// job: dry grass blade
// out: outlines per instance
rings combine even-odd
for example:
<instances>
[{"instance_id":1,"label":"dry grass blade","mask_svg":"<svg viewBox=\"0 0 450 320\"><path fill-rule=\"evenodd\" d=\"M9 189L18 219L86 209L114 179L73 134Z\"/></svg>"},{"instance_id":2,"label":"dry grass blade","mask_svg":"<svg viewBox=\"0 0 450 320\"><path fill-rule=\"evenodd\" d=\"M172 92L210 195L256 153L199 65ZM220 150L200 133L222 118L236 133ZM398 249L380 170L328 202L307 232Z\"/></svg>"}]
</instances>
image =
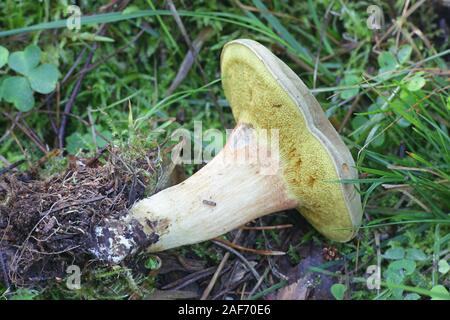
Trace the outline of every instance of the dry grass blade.
<instances>
[{"instance_id":1,"label":"dry grass blade","mask_svg":"<svg viewBox=\"0 0 450 320\"><path fill-rule=\"evenodd\" d=\"M245 230L277 230L281 229L290 228L294 226L291 224L283 224L283 225L265 226L245 226L240 229Z\"/></svg>"},{"instance_id":2,"label":"dry grass blade","mask_svg":"<svg viewBox=\"0 0 450 320\"><path fill-rule=\"evenodd\" d=\"M168 96L172 94L178 87L186 77L193 65L204 43L212 34L212 29L208 27L202 30L192 44L194 51L190 50L188 51L181 64L175 78L172 82L166 94Z\"/></svg>"}]
</instances>

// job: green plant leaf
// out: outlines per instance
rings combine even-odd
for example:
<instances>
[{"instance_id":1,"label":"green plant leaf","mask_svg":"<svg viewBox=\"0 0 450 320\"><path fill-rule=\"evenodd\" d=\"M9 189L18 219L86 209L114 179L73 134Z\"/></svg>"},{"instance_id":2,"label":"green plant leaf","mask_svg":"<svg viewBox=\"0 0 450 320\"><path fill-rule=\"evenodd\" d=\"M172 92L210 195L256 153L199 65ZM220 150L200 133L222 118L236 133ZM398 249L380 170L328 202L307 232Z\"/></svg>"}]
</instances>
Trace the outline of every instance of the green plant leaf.
<instances>
[{"instance_id":1,"label":"green plant leaf","mask_svg":"<svg viewBox=\"0 0 450 320\"><path fill-rule=\"evenodd\" d=\"M52 64L43 64L38 67L31 70L28 75L30 81L31 87L34 91L44 94L47 94L51 92L55 89L57 81L59 76L59 72L56 66Z\"/></svg>"},{"instance_id":2,"label":"green plant leaf","mask_svg":"<svg viewBox=\"0 0 450 320\"><path fill-rule=\"evenodd\" d=\"M9 56L8 63L11 69L15 71L24 75L28 75L30 71L34 69L39 63L41 55L41 49L35 45L28 45L24 51L18 51L13 53Z\"/></svg>"},{"instance_id":3,"label":"green plant leaf","mask_svg":"<svg viewBox=\"0 0 450 320\"><path fill-rule=\"evenodd\" d=\"M414 272L416 268L416 264L415 262L410 260L403 259L401 260L397 260L390 263L387 270L404 272L405 275L410 275Z\"/></svg>"},{"instance_id":4,"label":"green plant leaf","mask_svg":"<svg viewBox=\"0 0 450 320\"><path fill-rule=\"evenodd\" d=\"M3 83L5 79L4 78L0 78L0 101L2 100L3 96Z\"/></svg>"},{"instance_id":5,"label":"green plant leaf","mask_svg":"<svg viewBox=\"0 0 450 320\"><path fill-rule=\"evenodd\" d=\"M420 90L426 83L426 80L421 76L413 76L415 77L411 78L407 84L407 89L412 92Z\"/></svg>"},{"instance_id":6,"label":"green plant leaf","mask_svg":"<svg viewBox=\"0 0 450 320\"><path fill-rule=\"evenodd\" d=\"M357 129L364 125L368 120L369 119L364 116L358 115L352 118L351 123L352 128L356 130Z\"/></svg>"},{"instance_id":7,"label":"green plant leaf","mask_svg":"<svg viewBox=\"0 0 450 320\"><path fill-rule=\"evenodd\" d=\"M403 281L405 276L401 273L397 271L388 269L385 274L386 279L388 288L390 288L395 298L400 299L402 296L404 289L402 288L393 287L391 284L398 285L402 284Z\"/></svg>"},{"instance_id":8,"label":"green plant leaf","mask_svg":"<svg viewBox=\"0 0 450 320\"><path fill-rule=\"evenodd\" d=\"M412 51L412 47L409 45L404 45L402 46L401 46L397 54L397 58L400 64L402 64L408 61L410 58Z\"/></svg>"},{"instance_id":9,"label":"green plant leaf","mask_svg":"<svg viewBox=\"0 0 450 320\"><path fill-rule=\"evenodd\" d=\"M377 134L376 138L372 141L372 145L375 147L379 147L383 146L383 145L385 141L385 134L386 133L382 132L378 134Z\"/></svg>"},{"instance_id":10,"label":"green plant leaf","mask_svg":"<svg viewBox=\"0 0 450 320\"><path fill-rule=\"evenodd\" d=\"M397 247L399 248L391 248L387 250L386 251L383 255L384 258L387 259L392 260L396 260L403 259L405 254L405 250L403 248Z\"/></svg>"},{"instance_id":11,"label":"green plant leaf","mask_svg":"<svg viewBox=\"0 0 450 320\"><path fill-rule=\"evenodd\" d=\"M145 263L145 267L150 270L156 270L160 268L161 266L161 260L158 256L152 255L147 259Z\"/></svg>"},{"instance_id":12,"label":"green plant leaf","mask_svg":"<svg viewBox=\"0 0 450 320\"><path fill-rule=\"evenodd\" d=\"M70 154L75 155L82 149L94 150L95 144L91 133L80 134L79 132L74 132L73 134L69 135L66 139L67 142L66 149ZM102 134L96 137L96 143L98 148L104 148L108 143L108 141L104 139L112 140L112 134L109 130L104 130L100 127L96 125L95 127L96 131Z\"/></svg>"},{"instance_id":13,"label":"green plant leaf","mask_svg":"<svg viewBox=\"0 0 450 320\"><path fill-rule=\"evenodd\" d=\"M378 57L378 63L381 71L381 69L384 69L386 71L390 70L394 70L398 65L398 61L397 63L395 56L392 53L388 51L383 51Z\"/></svg>"},{"instance_id":14,"label":"green plant leaf","mask_svg":"<svg viewBox=\"0 0 450 320\"><path fill-rule=\"evenodd\" d=\"M344 86L350 86L357 85L359 82L359 77L353 74L346 73L344 77L342 84ZM340 95L342 99L346 100L351 98L355 96L359 93L359 89L357 86L356 88L348 89L342 91Z\"/></svg>"},{"instance_id":15,"label":"green plant leaf","mask_svg":"<svg viewBox=\"0 0 450 320\"><path fill-rule=\"evenodd\" d=\"M416 293L410 293L406 295L405 294L404 300L418 300L420 299L420 295L419 295Z\"/></svg>"},{"instance_id":16,"label":"green plant leaf","mask_svg":"<svg viewBox=\"0 0 450 320\"><path fill-rule=\"evenodd\" d=\"M1 46L0 47L0 68L1 68L6 64L8 60L9 52L5 47Z\"/></svg>"},{"instance_id":17,"label":"green plant leaf","mask_svg":"<svg viewBox=\"0 0 450 320\"><path fill-rule=\"evenodd\" d=\"M441 274L445 274L450 271L450 266L448 262L446 260L442 259L438 261L438 270Z\"/></svg>"},{"instance_id":18,"label":"green plant leaf","mask_svg":"<svg viewBox=\"0 0 450 320\"><path fill-rule=\"evenodd\" d=\"M14 104L19 111L26 112L32 109L34 105L34 101L33 92L30 86L29 82L26 78L19 76L9 77L4 80L2 87L3 97L6 101Z\"/></svg>"},{"instance_id":19,"label":"green plant leaf","mask_svg":"<svg viewBox=\"0 0 450 320\"><path fill-rule=\"evenodd\" d=\"M395 57L391 52L387 51L381 53L378 57L378 63L380 67L379 71L379 75L381 79L385 79L389 77L390 77L391 74L398 66L399 65Z\"/></svg>"},{"instance_id":20,"label":"green plant leaf","mask_svg":"<svg viewBox=\"0 0 450 320\"><path fill-rule=\"evenodd\" d=\"M448 290L442 285L435 285L430 291L434 293L438 293L442 295L442 294L446 295L450 295ZM439 297L432 297L431 300L449 300Z\"/></svg>"},{"instance_id":21,"label":"green plant leaf","mask_svg":"<svg viewBox=\"0 0 450 320\"><path fill-rule=\"evenodd\" d=\"M333 284L330 289L332 294L336 300L343 300L345 292L346 292L347 288L345 285L341 284Z\"/></svg>"},{"instance_id":22,"label":"green plant leaf","mask_svg":"<svg viewBox=\"0 0 450 320\"><path fill-rule=\"evenodd\" d=\"M21 288L17 290L16 290L10 299L13 300L32 300L39 294L38 291L30 289Z\"/></svg>"},{"instance_id":23,"label":"green plant leaf","mask_svg":"<svg viewBox=\"0 0 450 320\"><path fill-rule=\"evenodd\" d=\"M419 249L414 248L410 248L406 250L406 258L407 260L424 261L428 258L427 257L423 251Z\"/></svg>"}]
</instances>

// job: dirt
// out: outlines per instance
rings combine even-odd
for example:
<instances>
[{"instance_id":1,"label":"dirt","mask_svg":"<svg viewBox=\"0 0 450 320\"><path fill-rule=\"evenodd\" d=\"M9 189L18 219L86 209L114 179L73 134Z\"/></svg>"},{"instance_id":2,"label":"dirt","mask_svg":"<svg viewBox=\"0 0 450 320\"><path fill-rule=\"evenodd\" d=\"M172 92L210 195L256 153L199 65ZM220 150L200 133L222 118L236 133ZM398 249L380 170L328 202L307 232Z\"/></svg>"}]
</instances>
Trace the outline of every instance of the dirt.
<instances>
[{"instance_id":1,"label":"dirt","mask_svg":"<svg viewBox=\"0 0 450 320\"><path fill-rule=\"evenodd\" d=\"M91 255L94 228L106 219L117 219L125 214L135 201L140 199L152 192L158 182L160 160L156 158L157 152L149 151L132 160L122 158L120 150L108 150L103 157L102 163L96 159L83 159L71 158L68 167L62 172L45 179L36 174L11 172L0 175L0 281L9 286L33 285L65 276L67 267L74 264L82 267L88 263L94 265L99 262Z\"/></svg>"}]
</instances>

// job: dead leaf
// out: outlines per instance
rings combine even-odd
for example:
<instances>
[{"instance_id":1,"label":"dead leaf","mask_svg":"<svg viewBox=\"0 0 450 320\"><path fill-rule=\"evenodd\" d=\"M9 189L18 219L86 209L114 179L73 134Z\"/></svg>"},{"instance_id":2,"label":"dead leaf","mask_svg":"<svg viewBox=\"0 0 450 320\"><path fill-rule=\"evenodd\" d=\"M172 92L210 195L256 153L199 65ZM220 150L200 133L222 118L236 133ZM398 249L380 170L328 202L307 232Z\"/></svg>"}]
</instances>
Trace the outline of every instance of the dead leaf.
<instances>
[{"instance_id":1,"label":"dead leaf","mask_svg":"<svg viewBox=\"0 0 450 320\"><path fill-rule=\"evenodd\" d=\"M231 278L230 278L228 282L232 284L241 281L244 277L249 271L249 269L245 264L241 263L239 263ZM257 264L257 262L253 261L249 261L250 265L254 268Z\"/></svg>"},{"instance_id":2,"label":"dead leaf","mask_svg":"<svg viewBox=\"0 0 450 320\"><path fill-rule=\"evenodd\" d=\"M205 264L204 262L200 260L196 260L187 258L180 255L178 255L177 258L179 262L185 269L185 270L190 271L196 272L197 271L204 270L205 268Z\"/></svg>"},{"instance_id":3,"label":"dead leaf","mask_svg":"<svg viewBox=\"0 0 450 320\"><path fill-rule=\"evenodd\" d=\"M307 278L303 278L292 284L284 287L279 290L277 296L276 295L276 300L306 300L309 294L310 289L309 291L310 284L308 279Z\"/></svg>"}]
</instances>

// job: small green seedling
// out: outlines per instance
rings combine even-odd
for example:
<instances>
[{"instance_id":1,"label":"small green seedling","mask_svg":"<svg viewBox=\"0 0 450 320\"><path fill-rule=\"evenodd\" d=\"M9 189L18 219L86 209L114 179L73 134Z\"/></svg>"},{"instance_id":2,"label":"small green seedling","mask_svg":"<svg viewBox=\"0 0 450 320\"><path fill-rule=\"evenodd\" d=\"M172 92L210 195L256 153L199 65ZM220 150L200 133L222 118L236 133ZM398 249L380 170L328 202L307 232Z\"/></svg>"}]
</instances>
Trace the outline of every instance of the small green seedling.
<instances>
[{"instance_id":1,"label":"small green seedling","mask_svg":"<svg viewBox=\"0 0 450 320\"><path fill-rule=\"evenodd\" d=\"M333 284L330 289L333 296L336 300L343 300L345 295L346 290L347 292L347 287L343 284L342 284L336 283L338 284Z\"/></svg>"}]
</instances>

